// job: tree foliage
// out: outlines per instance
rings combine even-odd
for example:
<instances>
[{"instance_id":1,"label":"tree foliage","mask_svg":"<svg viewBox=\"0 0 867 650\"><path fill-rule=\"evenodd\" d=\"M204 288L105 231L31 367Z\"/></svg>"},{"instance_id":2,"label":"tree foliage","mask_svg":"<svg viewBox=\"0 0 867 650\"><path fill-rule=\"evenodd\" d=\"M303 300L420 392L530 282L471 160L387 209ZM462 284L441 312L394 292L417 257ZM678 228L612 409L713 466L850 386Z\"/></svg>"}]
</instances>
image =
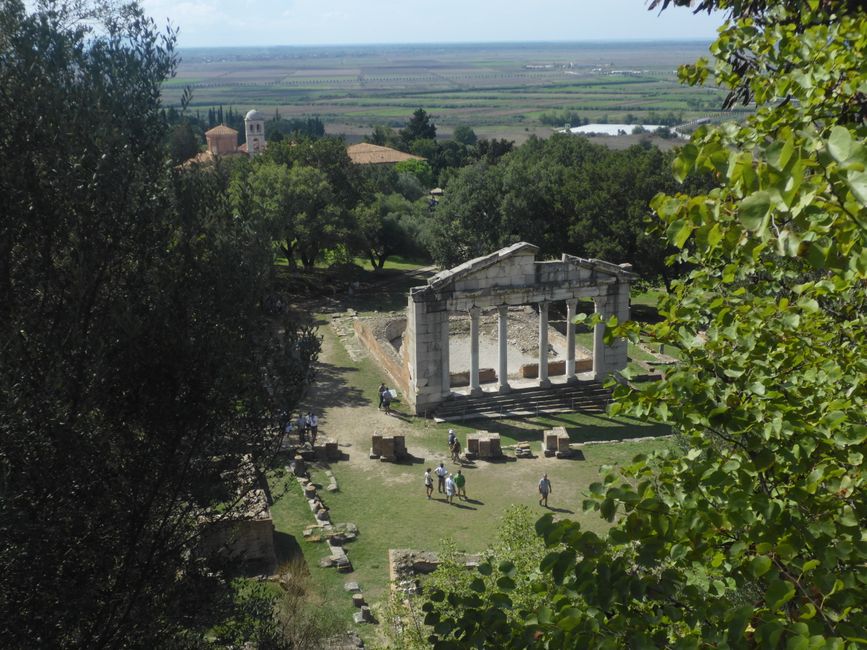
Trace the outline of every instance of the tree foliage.
<instances>
[{"instance_id":1,"label":"tree foliage","mask_svg":"<svg viewBox=\"0 0 867 650\"><path fill-rule=\"evenodd\" d=\"M541 518L536 527L550 549L540 564L540 585L556 584L556 596L526 608L519 624L493 614L513 604L486 589L474 603L462 602L431 618L437 647L723 647L854 648L867 644L867 503L864 493L867 296L867 213L865 100L867 17L861 3L750 3L718 1L701 3L731 12L714 46L714 80L738 96L755 99L757 111L743 123L700 128L675 161L677 176L710 171L720 185L702 196L660 195L652 203L682 259L694 267L659 306L665 321L645 328L644 334L678 350L684 361L657 383L618 386L612 412L668 422L683 436L684 448L643 457L591 486L585 505L614 524L602 537L571 522ZM689 83L703 83L712 71L705 61L680 70ZM641 328L629 322L607 333L636 339ZM486 641L473 642L482 624L487 632Z\"/></svg>"},{"instance_id":2,"label":"tree foliage","mask_svg":"<svg viewBox=\"0 0 867 650\"><path fill-rule=\"evenodd\" d=\"M417 140L436 140L436 127L431 120L430 115L422 108L418 108L413 114L407 123L406 127L399 132L400 137L405 146L410 147Z\"/></svg>"},{"instance_id":3,"label":"tree foliage","mask_svg":"<svg viewBox=\"0 0 867 650\"><path fill-rule=\"evenodd\" d=\"M430 247L434 259L440 264L451 265L523 239L540 245L543 254L557 255L563 252L618 262L632 262L638 272L649 278L663 277L667 282L673 276L672 269L665 265L665 258L675 250L668 248L659 233L646 233L646 224L652 213L647 204L657 192L677 187L670 166L672 157L655 147L637 145L623 151L613 151L582 138L569 135L556 135L546 140L532 139L494 165L484 160L459 170L447 185L444 199L436 210Z\"/></svg>"},{"instance_id":4,"label":"tree foliage","mask_svg":"<svg viewBox=\"0 0 867 650\"><path fill-rule=\"evenodd\" d=\"M107 13L79 13L86 3L50 4L31 14L19 2L0 3L0 238L0 636L7 647L167 647L198 626L225 583L195 552L199 514L220 504L233 513L237 496L251 490L249 472L238 471L247 458L260 470L270 459L279 433L277 412L296 403L308 382L319 343L312 334L264 313L272 258L270 237L256 220L234 217L229 208L225 168L174 168L166 153L167 132L159 103L162 82L175 71L174 34L160 35L135 4Z\"/></svg>"}]
</instances>

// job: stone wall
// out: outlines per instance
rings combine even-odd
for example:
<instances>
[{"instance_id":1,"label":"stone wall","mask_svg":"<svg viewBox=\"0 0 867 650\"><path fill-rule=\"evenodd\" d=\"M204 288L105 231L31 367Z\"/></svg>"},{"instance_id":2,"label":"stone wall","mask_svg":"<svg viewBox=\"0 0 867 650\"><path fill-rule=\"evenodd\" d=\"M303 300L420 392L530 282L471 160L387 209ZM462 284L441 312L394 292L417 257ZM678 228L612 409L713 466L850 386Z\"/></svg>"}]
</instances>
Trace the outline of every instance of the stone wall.
<instances>
[{"instance_id":1,"label":"stone wall","mask_svg":"<svg viewBox=\"0 0 867 650\"><path fill-rule=\"evenodd\" d=\"M399 389L403 396L408 396L410 384L407 364L403 357L406 346L406 341L401 346L400 354L389 341L406 330L406 318L380 319L369 319L355 318L353 325L354 331L367 350L374 358L381 368L385 369L393 385Z\"/></svg>"},{"instance_id":2,"label":"stone wall","mask_svg":"<svg viewBox=\"0 0 867 650\"><path fill-rule=\"evenodd\" d=\"M520 376L524 378L538 378L538 363L522 364L519 369ZM549 361L548 366L548 372L549 376L557 376L565 374L566 360L559 360L557 361ZM575 372L578 373L590 372L593 368L593 358L575 359Z\"/></svg>"},{"instance_id":3,"label":"stone wall","mask_svg":"<svg viewBox=\"0 0 867 650\"><path fill-rule=\"evenodd\" d=\"M264 492L257 489L252 495L245 512L224 519L207 517L202 519L199 552L206 557L223 557L242 564L256 567L265 573L271 573L276 565L274 541L274 526Z\"/></svg>"}]
</instances>

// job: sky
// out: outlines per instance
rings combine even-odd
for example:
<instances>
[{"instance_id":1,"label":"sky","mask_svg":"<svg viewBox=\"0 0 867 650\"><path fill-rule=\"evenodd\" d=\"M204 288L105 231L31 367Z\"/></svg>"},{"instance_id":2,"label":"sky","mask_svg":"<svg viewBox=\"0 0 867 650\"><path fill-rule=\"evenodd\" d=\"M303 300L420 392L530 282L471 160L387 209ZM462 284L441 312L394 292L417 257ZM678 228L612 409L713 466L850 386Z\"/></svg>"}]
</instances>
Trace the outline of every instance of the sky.
<instances>
[{"instance_id":1,"label":"sky","mask_svg":"<svg viewBox=\"0 0 867 650\"><path fill-rule=\"evenodd\" d=\"M688 9L671 7L663 13L647 11L645 0L525 0L508 2L489 0L438 0L427 5L407 0L140 0L148 13L160 26L167 20L180 29L179 42L180 47L424 43L635 40L712 40L723 19L721 15L694 14Z\"/></svg>"}]
</instances>

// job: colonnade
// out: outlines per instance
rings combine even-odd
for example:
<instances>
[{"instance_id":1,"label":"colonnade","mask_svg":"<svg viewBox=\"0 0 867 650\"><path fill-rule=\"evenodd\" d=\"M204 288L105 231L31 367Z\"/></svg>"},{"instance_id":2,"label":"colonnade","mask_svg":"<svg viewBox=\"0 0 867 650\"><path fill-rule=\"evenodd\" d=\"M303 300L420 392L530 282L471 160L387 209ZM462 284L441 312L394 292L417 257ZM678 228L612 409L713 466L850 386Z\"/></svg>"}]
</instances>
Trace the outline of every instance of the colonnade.
<instances>
[{"instance_id":1,"label":"colonnade","mask_svg":"<svg viewBox=\"0 0 867 650\"><path fill-rule=\"evenodd\" d=\"M507 394L511 389L508 378L508 305L499 305L497 309L498 315L498 367L497 372L498 392ZM479 395L483 393L480 382L479 339L481 308L474 306L468 310L470 318L470 364L469 383L471 395ZM538 312L538 330L539 346L538 369L538 384L541 388L550 386L548 362L548 319L549 301L537 302ZM575 357L576 353L575 338L575 323L577 300L566 300L566 328L567 354L565 366L566 381L572 383L577 381ZM603 340L605 325L603 321L593 326L593 370L595 375L601 372ZM595 312L604 312L606 305L606 296L593 297Z\"/></svg>"}]
</instances>

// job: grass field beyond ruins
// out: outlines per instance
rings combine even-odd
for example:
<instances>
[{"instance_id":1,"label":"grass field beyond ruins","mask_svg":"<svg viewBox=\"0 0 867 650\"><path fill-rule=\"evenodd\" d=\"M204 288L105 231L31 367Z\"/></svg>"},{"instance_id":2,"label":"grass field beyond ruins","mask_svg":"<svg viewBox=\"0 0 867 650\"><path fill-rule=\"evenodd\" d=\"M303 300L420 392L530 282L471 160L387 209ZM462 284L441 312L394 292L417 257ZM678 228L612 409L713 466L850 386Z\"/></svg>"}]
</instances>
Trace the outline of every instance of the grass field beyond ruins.
<instances>
[{"instance_id":1,"label":"grass field beyond ruins","mask_svg":"<svg viewBox=\"0 0 867 650\"><path fill-rule=\"evenodd\" d=\"M677 81L676 68L708 54L705 42L663 42L659 43L528 43L314 47L201 48L183 50L178 75L163 86L164 103L178 106L184 87L192 90L191 110L230 105L243 112L254 107L271 116L277 109L282 117L320 116L329 133L345 135L352 142L371 132L374 125L401 127L416 108L422 107L430 113L441 137L448 137L457 125L470 125L480 137L513 139L520 144L531 135L548 136L555 125L543 121L544 116L570 110L591 121L623 122L629 114L638 122L647 122L650 114L682 114L684 121L717 113L722 94L717 89L684 87ZM635 143L628 136L616 146Z\"/></svg>"},{"instance_id":2,"label":"grass field beyond ruins","mask_svg":"<svg viewBox=\"0 0 867 650\"><path fill-rule=\"evenodd\" d=\"M375 606L382 603L389 590L388 549L440 550L443 539L451 538L459 549L469 552L483 551L493 540L504 511L514 504L524 504L540 515L547 511L538 505L536 484L543 473L548 473L554 488L549 504L557 515L574 519L590 530L601 531L608 525L596 515L582 512L581 505L590 483L600 480L601 466L626 463L637 454L658 450L672 444L671 438L645 439L670 433L666 426L629 419L578 413L542 417L468 422L464 425L442 424L401 414L402 404L397 403L398 416L388 416L377 410L376 391L380 381L388 380L369 357L350 355L330 316L319 316L323 347L316 385L303 407L321 413L320 436L338 439L345 459L329 465L340 486L336 494L320 490L334 523L351 522L359 526L359 538L345 546L355 571L346 575L317 565L329 553L326 544L305 541L301 531L314 521L296 480L278 469L271 479L272 492L279 497L272 510L281 562L302 557L309 568L316 601L322 612L350 625L354 608L342 585L348 580L359 582L369 603ZM466 433L481 429L500 432L504 447L519 441L531 441L535 458L492 463L481 461L462 467L467 479L468 501L450 505L434 490L434 500L426 499L422 479L425 468L444 462L451 472L459 468L447 459L446 439L449 426L455 429L463 442ZM565 426L573 441L622 441L585 446L583 460L560 460L540 455L541 431L556 426ZM404 433L413 461L394 465L367 458L372 432ZM377 640L377 626L361 626L357 631L369 642ZM328 483L323 469L312 469L312 480L322 486ZM277 465L286 466L287 458Z\"/></svg>"}]
</instances>

